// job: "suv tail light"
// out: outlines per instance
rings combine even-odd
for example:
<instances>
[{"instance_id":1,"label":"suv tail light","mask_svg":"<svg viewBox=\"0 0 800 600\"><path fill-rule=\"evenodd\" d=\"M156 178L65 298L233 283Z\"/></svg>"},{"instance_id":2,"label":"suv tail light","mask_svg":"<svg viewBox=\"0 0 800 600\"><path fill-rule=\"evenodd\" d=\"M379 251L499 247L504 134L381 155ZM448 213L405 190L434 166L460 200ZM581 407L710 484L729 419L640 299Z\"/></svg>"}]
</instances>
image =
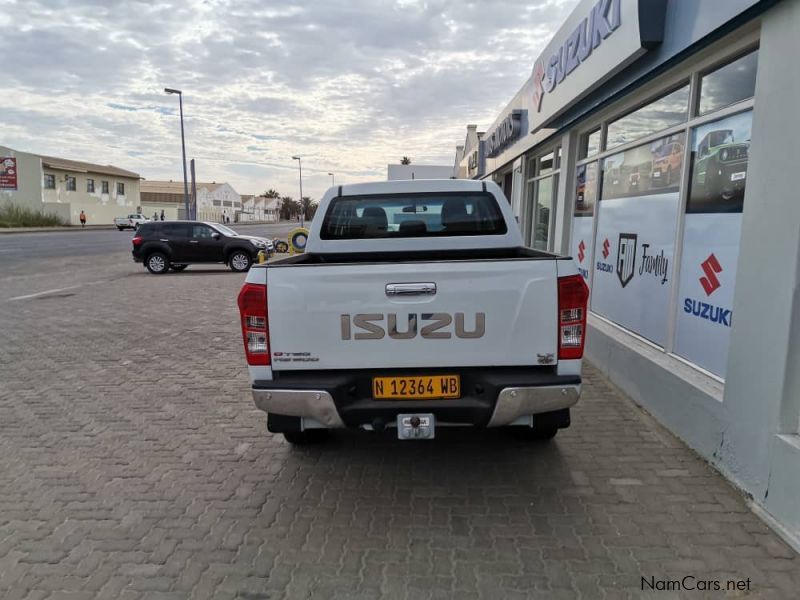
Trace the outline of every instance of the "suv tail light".
<instances>
[{"instance_id":1,"label":"suv tail light","mask_svg":"<svg viewBox=\"0 0 800 600\"><path fill-rule=\"evenodd\" d=\"M241 318L241 324L246 357L249 365L258 365L267 366L271 364L268 336L267 299L267 286L245 283L238 296L238 302Z\"/></svg>"},{"instance_id":2,"label":"suv tail light","mask_svg":"<svg viewBox=\"0 0 800 600\"><path fill-rule=\"evenodd\" d=\"M135 248L141 245L143 241L143 237L139 235L137 235L131 239L134 247Z\"/></svg>"},{"instance_id":3,"label":"suv tail light","mask_svg":"<svg viewBox=\"0 0 800 600\"><path fill-rule=\"evenodd\" d=\"M558 278L559 345L558 359L578 359L582 358L585 342L587 305L589 293L588 287L580 274Z\"/></svg>"}]
</instances>

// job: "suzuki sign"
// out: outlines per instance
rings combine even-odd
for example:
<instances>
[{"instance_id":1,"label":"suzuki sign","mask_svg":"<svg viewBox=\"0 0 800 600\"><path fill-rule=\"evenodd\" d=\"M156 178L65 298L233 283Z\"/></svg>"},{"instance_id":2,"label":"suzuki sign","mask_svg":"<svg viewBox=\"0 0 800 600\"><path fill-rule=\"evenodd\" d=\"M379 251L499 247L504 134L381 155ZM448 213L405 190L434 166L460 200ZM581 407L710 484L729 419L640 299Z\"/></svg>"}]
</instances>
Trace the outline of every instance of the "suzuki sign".
<instances>
[{"instance_id":1,"label":"suzuki sign","mask_svg":"<svg viewBox=\"0 0 800 600\"><path fill-rule=\"evenodd\" d=\"M666 4L666 0L584 0L576 8L534 64L530 84L532 88L531 99L533 113L530 117L531 133L548 125L550 121L641 55L649 48L662 42Z\"/></svg>"},{"instance_id":2,"label":"suzuki sign","mask_svg":"<svg viewBox=\"0 0 800 600\"><path fill-rule=\"evenodd\" d=\"M486 153L489 158L496 156L504 149L520 137L521 131L521 121L525 111L519 110L512 110L498 125L484 135L483 141L485 145Z\"/></svg>"}]
</instances>

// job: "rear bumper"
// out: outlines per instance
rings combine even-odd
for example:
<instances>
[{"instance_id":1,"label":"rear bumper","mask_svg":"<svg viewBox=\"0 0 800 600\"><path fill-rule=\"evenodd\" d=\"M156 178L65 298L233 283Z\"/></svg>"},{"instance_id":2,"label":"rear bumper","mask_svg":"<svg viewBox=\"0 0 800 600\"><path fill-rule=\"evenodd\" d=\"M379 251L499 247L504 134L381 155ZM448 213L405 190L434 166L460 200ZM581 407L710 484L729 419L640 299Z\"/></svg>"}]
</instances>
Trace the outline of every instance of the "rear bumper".
<instances>
[{"instance_id":1,"label":"rear bumper","mask_svg":"<svg viewBox=\"0 0 800 600\"><path fill-rule=\"evenodd\" d=\"M312 418L328 428L341 428L345 427L339 415L332 397L326 390L261 390L253 389L253 395L256 407L265 412L289 416Z\"/></svg>"},{"instance_id":2,"label":"rear bumper","mask_svg":"<svg viewBox=\"0 0 800 600\"><path fill-rule=\"evenodd\" d=\"M371 396L372 372L304 371L277 373L278 377L271 381L255 381L253 388L253 395L256 406L267 413L313 419L327 428L355 427L373 425L376 421L389 424L395 421L397 413L432 412L440 423L464 424L482 427L494 427L512 424L521 417L567 409L576 404L580 394L581 380L579 376L557 376L551 368L525 368L445 369L448 374L456 372L461 376L462 398L448 400L374 400ZM388 373L384 369L378 374L417 375L424 371Z\"/></svg>"}]
</instances>

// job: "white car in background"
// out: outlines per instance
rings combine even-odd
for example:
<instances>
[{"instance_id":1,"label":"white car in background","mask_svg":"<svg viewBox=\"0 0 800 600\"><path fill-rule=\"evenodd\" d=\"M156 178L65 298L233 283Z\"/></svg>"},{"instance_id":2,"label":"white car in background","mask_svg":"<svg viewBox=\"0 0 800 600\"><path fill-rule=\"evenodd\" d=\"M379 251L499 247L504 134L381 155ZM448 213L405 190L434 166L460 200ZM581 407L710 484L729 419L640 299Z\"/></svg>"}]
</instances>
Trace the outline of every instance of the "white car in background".
<instances>
[{"instance_id":1,"label":"white car in background","mask_svg":"<svg viewBox=\"0 0 800 600\"><path fill-rule=\"evenodd\" d=\"M140 213L126 215L128 217L118 217L114 219L114 225L121 231L125 229L131 229L136 230L140 224L150 221L149 219Z\"/></svg>"}]
</instances>

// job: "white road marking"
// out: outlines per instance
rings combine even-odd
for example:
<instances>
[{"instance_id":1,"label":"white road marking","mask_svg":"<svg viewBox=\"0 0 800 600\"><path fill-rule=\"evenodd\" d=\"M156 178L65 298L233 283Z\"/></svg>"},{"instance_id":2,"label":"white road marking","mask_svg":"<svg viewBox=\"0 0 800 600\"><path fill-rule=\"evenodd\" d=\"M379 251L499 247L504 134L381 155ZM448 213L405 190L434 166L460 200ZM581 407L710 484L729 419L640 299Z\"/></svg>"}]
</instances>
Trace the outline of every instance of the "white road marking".
<instances>
[{"instance_id":1,"label":"white road marking","mask_svg":"<svg viewBox=\"0 0 800 600\"><path fill-rule=\"evenodd\" d=\"M12 301L23 300L56 293L70 290L77 289L82 286L68 286L70 287L52 289L32 294L9 298L8 301Z\"/></svg>"},{"instance_id":2,"label":"white road marking","mask_svg":"<svg viewBox=\"0 0 800 600\"><path fill-rule=\"evenodd\" d=\"M27 295L13 297L6 300L3 302L8 302L29 299L58 293L71 290L79 289L85 286L99 285L112 281L112 279L102 279L104 280L99 280L87 282L77 285L61 288L52 289Z\"/></svg>"}]
</instances>

